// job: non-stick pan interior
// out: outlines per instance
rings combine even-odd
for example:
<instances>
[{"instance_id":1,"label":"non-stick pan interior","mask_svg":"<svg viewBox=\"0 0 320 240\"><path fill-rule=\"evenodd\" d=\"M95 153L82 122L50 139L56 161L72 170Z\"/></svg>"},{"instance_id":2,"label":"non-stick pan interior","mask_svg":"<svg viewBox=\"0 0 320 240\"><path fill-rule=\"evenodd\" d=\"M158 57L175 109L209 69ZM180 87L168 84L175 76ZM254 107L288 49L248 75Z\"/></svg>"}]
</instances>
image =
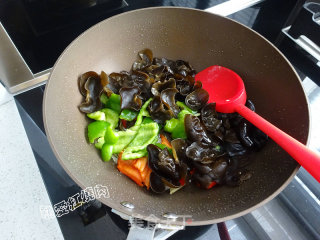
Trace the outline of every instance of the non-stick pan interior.
<instances>
[{"instance_id":1,"label":"non-stick pan interior","mask_svg":"<svg viewBox=\"0 0 320 240\"><path fill-rule=\"evenodd\" d=\"M132 62L136 59L138 50L150 48L156 56L175 60L180 59L188 61L199 71L211 65L221 65L236 71L244 80L248 96L255 104L257 112L271 122L304 143L308 140L309 120L307 101L297 75L284 57L271 44L254 32L231 20L198 10L175 8L152 8L125 13L106 20L96 25L77 38L64 52L55 64L46 88L44 103L44 121L49 141L58 159L70 176L82 187L93 187L100 184L108 187L110 197L99 199L105 204L121 212L143 218L149 218L155 221L164 221L163 214L168 212L188 216L188 224L193 225L207 224L222 221L245 214L271 199L285 187L297 171L299 165L272 141L261 151L252 155L252 164L248 167L253 173L252 178L238 187L219 186L207 191L190 185L172 195L167 194L157 195L139 187L129 179L118 172L114 164L102 161L97 150L86 141L86 128L88 121L78 108L82 98L77 85L77 79L80 74L90 70L109 73L122 70L130 70ZM131 210L120 205L124 200L131 203L136 207ZM183 224L183 217L176 219L176 224Z\"/></svg>"}]
</instances>

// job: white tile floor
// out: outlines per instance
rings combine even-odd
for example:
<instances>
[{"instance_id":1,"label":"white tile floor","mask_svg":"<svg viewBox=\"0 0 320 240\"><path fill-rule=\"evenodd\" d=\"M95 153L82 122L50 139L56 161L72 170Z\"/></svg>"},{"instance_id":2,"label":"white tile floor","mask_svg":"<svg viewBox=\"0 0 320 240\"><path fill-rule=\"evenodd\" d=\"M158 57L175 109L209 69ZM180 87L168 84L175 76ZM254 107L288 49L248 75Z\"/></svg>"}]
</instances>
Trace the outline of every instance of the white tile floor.
<instances>
[{"instance_id":1,"label":"white tile floor","mask_svg":"<svg viewBox=\"0 0 320 240\"><path fill-rule=\"evenodd\" d=\"M311 124L311 128L312 130L310 136L310 148L319 152L320 154L320 149L319 145L320 141L320 87L316 86L318 87L314 87L308 92L307 93L310 105ZM303 85L306 86L306 84ZM311 85L313 84L308 84Z\"/></svg>"},{"instance_id":2,"label":"white tile floor","mask_svg":"<svg viewBox=\"0 0 320 240\"><path fill-rule=\"evenodd\" d=\"M40 207L50 205L50 201L31 149L15 103L12 96L10 96L0 83L0 177L1 181L0 190L0 239L20 239L63 239L63 237L56 218L45 219L40 213Z\"/></svg>"},{"instance_id":3,"label":"white tile floor","mask_svg":"<svg viewBox=\"0 0 320 240\"><path fill-rule=\"evenodd\" d=\"M1 85L1 82L0 84L0 106L9 101L13 100L13 99L12 95L8 93L6 89Z\"/></svg>"}]
</instances>

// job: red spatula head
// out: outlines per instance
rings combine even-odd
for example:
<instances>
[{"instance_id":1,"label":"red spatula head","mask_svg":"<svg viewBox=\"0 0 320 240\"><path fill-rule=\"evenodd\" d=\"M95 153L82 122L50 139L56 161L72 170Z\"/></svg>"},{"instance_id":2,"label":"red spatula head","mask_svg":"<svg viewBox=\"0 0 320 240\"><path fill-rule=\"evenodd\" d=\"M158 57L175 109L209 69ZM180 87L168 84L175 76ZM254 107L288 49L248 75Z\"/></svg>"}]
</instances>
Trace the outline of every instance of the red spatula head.
<instances>
[{"instance_id":1,"label":"red spatula head","mask_svg":"<svg viewBox=\"0 0 320 240\"><path fill-rule=\"evenodd\" d=\"M211 66L198 73L195 77L195 81L201 81L203 87L209 94L209 102L216 102L216 111L224 113L231 113L236 111L235 108L239 105L244 105L246 101L246 93L244 84L242 80L239 75L229 69L219 66Z\"/></svg>"}]
</instances>

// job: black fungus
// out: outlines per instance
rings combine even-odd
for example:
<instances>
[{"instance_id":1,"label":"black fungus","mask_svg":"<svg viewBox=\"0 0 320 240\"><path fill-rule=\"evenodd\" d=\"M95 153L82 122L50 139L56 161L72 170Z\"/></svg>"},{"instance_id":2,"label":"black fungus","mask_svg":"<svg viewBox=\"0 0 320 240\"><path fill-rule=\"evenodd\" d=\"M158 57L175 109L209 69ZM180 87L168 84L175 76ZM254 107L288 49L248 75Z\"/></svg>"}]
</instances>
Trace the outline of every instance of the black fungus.
<instances>
[{"instance_id":1,"label":"black fungus","mask_svg":"<svg viewBox=\"0 0 320 240\"><path fill-rule=\"evenodd\" d=\"M176 88L168 88L162 91L160 96L161 100L166 107L166 108L170 110L174 113L174 117L178 118L177 117L177 116L180 111L180 109L176 104L175 96L178 91Z\"/></svg>"},{"instance_id":2,"label":"black fungus","mask_svg":"<svg viewBox=\"0 0 320 240\"><path fill-rule=\"evenodd\" d=\"M80 111L86 113L91 113L100 109L102 105L100 99L100 94L102 90L101 84L100 81L100 77L93 76L89 76L85 82L83 86L79 86L81 90L82 87L84 92L85 90L85 101L80 104L79 107ZM81 83L82 85L82 81L79 81L79 85Z\"/></svg>"},{"instance_id":3,"label":"black fungus","mask_svg":"<svg viewBox=\"0 0 320 240\"><path fill-rule=\"evenodd\" d=\"M121 97L121 109L130 109L135 111L139 111L142 105L142 101L139 97L140 93L141 95L141 90L137 87L122 87L119 92L119 93Z\"/></svg>"},{"instance_id":4,"label":"black fungus","mask_svg":"<svg viewBox=\"0 0 320 240\"><path fill-rule=\"evenodd\" d=\"M167 147L162 150L156 146L152 144L147 145L148 157L148 164L151 170L161 177L164 178L169 181L171 180L174 182L178 181L180 177L180 175L178 171L176 171L176 166L175 162L173 158L169 153Z\"/></svg>"},{"instance_id":5,"label":"black fungus","mask_svg":"<svg viewBox=\"0 0 320 240\"><path fill-rule=\"evenodd\" d=\"M118 94L119 94L119 92L120 88L129 86L126 83L130 81L129 78L130 78L129 76L125 74L118 73L112 72L114 73L109 74L109 79L108 77L109 82L107 86L113 93Z\"/></svg>"},{"instance_id":6,"label":"black fungus","mask_svg":"<svg viewBox=\"0 0 320 240\"><path fill-rule=\"evenodd\" d=\"M148 106L148 111L152 119L156 122L161 124L165 124L165 121L170 119L175 116L174 115L173 111L170 109L166 109L160 97L161 96L154 96L152 100Z\"/></svg>"},{"instance_id":7,"label":"black fungus","mask_svg":"<svg viewBox=\"0 0 320 240\"><path fill-rule=\"evenodd\" d=\"M78 80L78 84L80 93L85 97L86 97L87 93L87 91L84 86L89 77L91 77L97 79L98 82L99 76L96 72L92 71L90 71L82 74L81 74Z\"/></svg>"},{"instance_id":8,"label":"black fungus","mask_svg":"<svg viewBox=\"0 0 320 240\"><path fill-rule=\"evenodd\" d=\"M252 101L248 99L246 102L246 106L251 110L254 112L255 112L255 107Z\"/></svg>"},{"instance_id":9,"label":"black fungus","mask_svg":"<svg viewBox=\"0 0 320 240\"><path fill-rule=\"evenodd\" d=\"M167 148L165 148L159 153L158 157L159 159L157 165L158 163L159 170L162 174L160 175L166 178L175 180L179 180L179 174L176 170L176 165L174 159L169 152Z\"/></svg>"},{"instance_id":10,"label":"black fungus","mask_svg":"<svg viewBox=\"0 0 320 240\"><path fill-rule=\"evenodd\" d=\"M234 129L227 129L229 130L225 130L224 141L230 143L240 143L240 139L239 141L237 134Z\"/></svg>"},{"instance_id":11,"label":"black fungus","mask_svg":"<svg viewBox=\"0 0 320 240\"><path fill-rule=\"evenodd\" d=\"M107 74L103 71L101 71L100 78L101 85L103 89L103 93L102 91L101 94L104 93L106 93L109 98L110 96L113 92L109 87L109 78Z\"/></svg>"},{"instance_id":12,"label":"black fungus","mask_svg":"<svg viewBox=\"0 0 320 240\"><path fill-rule=\"evenodd\" d=\"M185 162L184 163L188 162L187 161L187 159L186 152L187 144L185 140L180 138L178 138L171 141L173 156L177 164Z\"/></svg>"},{"instance_id":13,"label":"black fungus","mask_svg":"<svg viewBox=\"0 0 320 240\"><path fill-rule=\"evenodd\" d=\"M153 84L151 90L152 94L155 96L159 96L161 94L162 90L164 90L168 88L176 88L176 84L175 79L171 78L170 79L163 82L159 81Z\"/></svg>"},{"instance_id":14,"label":"black fungus","mask_svg":"<svg viewBox=\"0 0 320 240\"><path fill-rule=\"evenodd\" d=\"M250 136L253 142L253 148L256 150L261 150L266 144L268 140L268 136L260 130L257 128L255 127L254 126Z\"/></svg>"},{"instance_id":15,"label":"black fungus","mask_svg":"<svg viewBox=\"0 0 320 240\"><path fill-rule=\"evenodd\" d=\"M196 169L194 170L201 174L207 174L211 172L212 170L212 169L209 165L200 163L201 162L193 162L193 167Z\"/></svg>"},{"instance_id":16,"label":"black fungus","mask_svg":"<svg viewBox=\"0 0 320 240\"><path fill-rule=\"evenodd\" d=\"M157 173L151 172L150 177L150 186L153 192L157 193L161 193L165 192L165 185L162 180L161 177L156 174Z\"/></svg>"},{"instance_id":17,"label":"black fungus","mask_svg":"<svg viewBox=\"0 0 320 240\"><path fill-rule=\"evenodd\" d=\"M204 106L201 111L201 119L205 127L208 131L214 132L214 133L219 131L219 129L222 125L222 120L219 120L215 108L215 103L209 103Z\"/></svg>"},{"instance_id":18,"label":"black fungus","mask_svg":"<svg viewBox=\"0 0 320 240\"><path fill-rule=\"evenodd\" d=\"M152 64L153 54L151 50L149 49L144 49L138 53L138 55L140 58L140 59L134 62L132 66L132 70L140 70Z\"/></svg>"},{"instance_id":19,"label":"black fungus","mask_svg":"<svg viewBox=\"0 0 320 240\"><path fill-rule=\"evenodd\" d=\"M203 164L208 164L213 162L224 153L211 146L206 145L200 142L193 142L191 145L186 148L186 155L192 163L195 162L199 162Z\"/></svg>"},{"instance_id":20,"label":"black fungus","mask_svg":"<svg viewBox=\"0 0 320 240\"><path fill-rule=\"evenodd\" d=\"M197 89L192 92L186 96L185 102L187 106L191 108L193 110L199 110L208 102L209 96L208 92L205 90L201 88L202 89Z\"/></svg>"},{"instance_id":21,"label":"black fungus","mask_svg":"<svg viewBox=\"0 0 320 240\"><path fill-rule=\"evenodd\" d=\"M193 176L193 178L198 185L199 187L204 188L208 188L211 183L212 183L213 179L207 174L200 174L199 172L195 172Z\"/></svg>"},{"instance_id":22,"label":"black fungus","mask_svg":"<svg viewBox=\"0 0 320 240\"><path fill-rule=\"evenodd\" d=\"M127 79L130 80L130 83L126 84L134 87L138 87L141 91L141 95L144 100L146 100L152 97L151 88L154 83L154 78L151 77L147 74L143 72L139 71L132 71L131 77Z\"/></svg>"},{"instance_id":23,"label":"black fungus","mask_svg":"<svg viewBox=\"0 0 320 240\"><path fill-rule=\"evenodd\" d=\"M193 91L197 89L201 89L202 87L202 82L198 81L197 80L194 84L193 89Z\"/></svg>"},{"instance_id":24,"label":"black fungus","mask_svg":"<svg viewBox=\"0 0 320 240\"><path fill-rule=\"evenodd\" d=\"M239 125L239 138L242 144L249 148L253 146L254 143L249 135L250 130L252 127L251 123L249 123L244 119L242 119Z\"/></svg>"},{"instance_id":25,"label":"black fungus","mask_svg":"<svg viewBox=\"0 0 320 240\"><path fill-rule=\"evenodd\" d=\"M226 159L223 157L221 157L214 162L210 166L212 170L208 173L209 177L210 175L212 179L216 181L221 181L222 179L225 175L227 168L228 165Z\"/></svg>"},{"instance_id":26,"label":"black fungus","mask_svg":"<svg viewBox=\"0 0 320 240\"><path fill-rule=\"evenodd\" d=\"M230 157L243 155L247 153L248 151L248 149L244 147L241 143L232 143L226 142L224 145L225 150Z\"/></svg>"},{"instance_id":27,"label":"black fungus","mask_svg":"<svg viewBox=\"0 0 320 240\"><path fill-rule=\"evenodd\" d=\"M194 79L192 76L184 76L177 74L174 75L174 76L176 80L177 90L178 88L179 92L182 96L186 96L194 90L194 84L195 80Z\"/></svg>"},{"instance_id":28,"label":"black fungus","mask_svg":"<svg viewBox=\"0 0 320 240\"><path fill-rule=\"evenodd\" d=\"M201 123L198 117L195 116L190 114L187 114L184 119L185 129L187 136L188 140L192 142L201 142L207 144L211 144L213 143L211 139L209 137L206 131L204 126Z\"/></svg>"}]
</instances>

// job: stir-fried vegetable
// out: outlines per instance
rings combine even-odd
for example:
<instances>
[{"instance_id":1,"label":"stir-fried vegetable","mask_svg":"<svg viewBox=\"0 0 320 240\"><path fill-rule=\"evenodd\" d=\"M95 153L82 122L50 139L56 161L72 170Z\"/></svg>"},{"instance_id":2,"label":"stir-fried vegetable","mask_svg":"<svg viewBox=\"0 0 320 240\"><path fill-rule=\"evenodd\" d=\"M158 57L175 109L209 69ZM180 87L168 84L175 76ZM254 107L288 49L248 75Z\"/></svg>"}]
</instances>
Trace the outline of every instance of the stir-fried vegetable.
<instances>
[{"instance_id":1,"label":"stir-fried vegetable","mask_svg":"<svg viewBox=\"0 0 320 240\"><path fill-rule=\"evenodd\" d=\"M104 161L109 161L111 159L113 152L113 145L111 144L104 143L101 150L101 156Z\"/></svg>"},{"instance_id":2,"label":"stir-fried vegetable","mask_svg":"<svg viewBox=\"0 0 320 240\"><path fill-rule=\"evenodd\" d=\"M159 128L158 124L154 122L143 124L142 124L139 129L133 140L131 141L129 145L127 145L123 152L122 159L127 160L125 159L130 159L139 158L147 155L147 150L146 152L147 145L148 145L152 143L157 142L158 138Z\"/></svg>"},{"instance_id":3,"label":"stir-fried vegetable","mask_svg":"<svg viewBox=\"0 0 320 240\"><path fill-rule=\"evenodd\" d=\"M103 138L104 138L107 127L111 125L107 122L103 121L95 121L97 122L93 122L88 125L88 138L90 143L94 143L95 140L102 137Z\"/></svg>"},{"instance_id":4,"label":"stir-fried vegetable","mask_svg":"<svg viewBox=\"0 0 320 240\"><path fill-rule=\"evenodd\" d=\"M127 176L135 182L140 186L146 186L148 190L150 186L150 178L151 170L148 166L147 162L147 157L142 157L137 159L131 160L123 160L122 157L122 153L120 153L118 159L117 163L117 167L119 171Z\"/></svg>"},{"instance_id":5,"label":"stir-fried vegetable","mask_svg":"<svg viewBox=\"0 0 320 240\"><path fill-rule=\"evenodd\" d=\"M120 153L135 137L137 133L138 128L131 128L133 129L128 129L125 131L121 131L117 132L117 133L119 137L118 141L114 146L113 153Z\"/></svg>"},{"instance_id":6,"label":"stir-fried vegetable","mask_svg":"<svg viewBox=\"0 0 320 240\"><path fill-rule=\"evenodd\" d=\"M252 175L246 169L250 161L248 157L251 152L260 150L267 143L268 137L250 123L237 114L225 114L216 112L215 103L208 103L209 95L202 87L202 82L195 82L194 76L196 72L189 63L182 60L175 61L163 58L155 58L149 48L138 53L139 59L133 63L131 70L108 74L102 71L100 75L92 71L82 74L79 79L79 90L85 99L79 106L80 111L84 112L92 121L88 126L88 141L101 151L101 156L104 161L109 161L113 155L118 154L117 166L118 170L129 177L140 186L145 186L157 193L162 193L169 189L172 194L192 180L198 186L205 189L209 189L217 185L226 184L235 187ZM246 104L252 111L256 110L253 104L249 99Z\"/></svg>"},{"instance_id":7,"label":"stir-fried vegetable","mask_svg":"<svg viewBox=\"0 0 320 240\"><path fill-rule=\"evenodd\" d=\"M174 139L179 138L186 139L187 137L185 129L185 125L184 120L185 122L185 116L188 114L198 115L197 112L193 111L189 108L185 106L184 110L181 110L178 115L178 119L174 118L171 119L166 121L166 123L164 127L164 130L172 134L172 138ZM181 103L180 106L182 106L184 107Z\"/></svg>"},{"instance_id":8,"label":"stir-fried vegetable","mask_svg":"<svg viewBox=\"0 0 320 240\"><path fill-rule=\"evenodd\" d=\"M92 113L88 113L87 116L92 119L95 120L99 120L108 122L111 126L112 128L116 128L118 124L119 119L119 115L113 110L111 109L105 108L98 111Z\"/></svg>"},{"instance_id":9,"label":"stir-fried vegetable","mask_svg":"<svg viewBox=\"0 0 320 240\"><path fill-rule=\"evenodd\" d=\"M113 110L118 113L120 113L121 109L121 97L119 95L112 93L106 104L106 107Z\"/></svg>"},{"instance_id":10,"label":"stir-fried vegetable","mask_svg":"<svg viewBox=\"0 0 320 240\"><path fill-rule=\"evenodd\" d=\"M138 113L137 111L126 109L125 109L121 111L120 118L121 119L128 121L132 121L133 120L137 117Z\"/></svg>"}]
</instances>

